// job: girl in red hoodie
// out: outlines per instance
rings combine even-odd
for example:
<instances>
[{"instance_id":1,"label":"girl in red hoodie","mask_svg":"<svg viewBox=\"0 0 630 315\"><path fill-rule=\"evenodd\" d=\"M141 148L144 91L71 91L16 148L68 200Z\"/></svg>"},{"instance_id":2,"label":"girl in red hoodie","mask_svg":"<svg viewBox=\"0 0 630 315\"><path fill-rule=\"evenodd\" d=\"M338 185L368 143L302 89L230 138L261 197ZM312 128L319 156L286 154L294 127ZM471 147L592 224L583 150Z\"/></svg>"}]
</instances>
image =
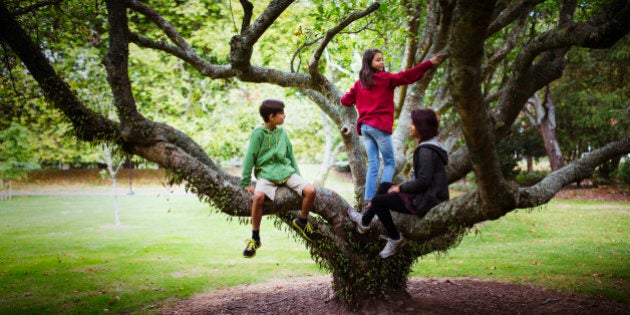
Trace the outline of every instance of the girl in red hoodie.
<instances>
[{"instance_id":1,"label":"girl in red hoodie","mask_svg":"<svg viewBox=\"0 0 630 315\"><path fill-rule=\"evenodd\" d=\"M397 86L414 83L422 78L425 72L441 62L444 55L443 53L421 63L413 68L396 73L391 73L384 71L384 61L381 51L374 49L369 49L363 54L362 67L360 73L360 79L356 81L351 89L341 97L341 103L345 106L351 106L356 104L359 116L356 125L357 133L363 136L364 145L368 156L368 167L366 177L364 200L368 204L375 194L380 163L379 152L382 156L384 165L381 182L392 182L395 168L395 162L393 146L391 138L394 115L394 90Z\"/></svg>"}]
</instances>

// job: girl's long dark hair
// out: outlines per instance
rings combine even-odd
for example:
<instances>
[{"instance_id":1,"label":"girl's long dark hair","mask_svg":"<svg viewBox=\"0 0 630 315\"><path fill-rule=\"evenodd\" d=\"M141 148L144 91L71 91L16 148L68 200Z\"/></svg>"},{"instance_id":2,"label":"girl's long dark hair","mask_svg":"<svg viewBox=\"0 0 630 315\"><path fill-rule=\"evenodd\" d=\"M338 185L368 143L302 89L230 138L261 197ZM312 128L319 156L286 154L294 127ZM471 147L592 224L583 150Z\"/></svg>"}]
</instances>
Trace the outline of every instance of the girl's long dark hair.
<instances>
[{"instance_id":1,"label":"girl's long dark hair","mask_svg":"<svg viewBox=\"0 0 630 315\"><path fill-rule=\"evenodd\" d=\"M374 83L373 79L373 75L376 70L371 65L372 61L374 57L377 53L382 53L376 49L369 49L364 52L362 62L362 66L359 77L362 85L365 89L370 89Z\"/></svg>"}]
</instances>

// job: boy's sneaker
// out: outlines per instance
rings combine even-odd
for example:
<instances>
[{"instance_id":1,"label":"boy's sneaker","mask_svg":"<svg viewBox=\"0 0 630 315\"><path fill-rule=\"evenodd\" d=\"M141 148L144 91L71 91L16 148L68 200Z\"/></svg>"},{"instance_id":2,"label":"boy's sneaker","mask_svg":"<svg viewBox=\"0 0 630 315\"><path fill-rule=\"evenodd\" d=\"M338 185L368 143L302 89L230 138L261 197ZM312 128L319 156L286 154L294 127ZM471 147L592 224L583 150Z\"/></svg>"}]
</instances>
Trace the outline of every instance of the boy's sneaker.
<instances>
[{"instance_id":1,"label":"boy's sneaker","mask_svg":"<svg viewBox=\"0 0 630 315\"><path fill-rule=\"evenodd\" d=\"M312 239L315 235L315 231L313 226L310 221L303 225L299 223L298 219L296 217L292 222L292 226L298 230L308 241L312 241Z\"/></svg>"},{"instance_id":2,"label":"boy's sneaker","mask_svg":"<svg viewBox=\"0 0 630 315\"><path fill-rule=\"evenodd\" d=\"M405 243L406 241L402 235L400 235L400 239L398 240L393 240L385 235L381 235L380 237L387 240L387 242L384 248L379 254L380 257L384 259L389 257L395 254L396 253L398 248L402 247Z\"/></svg>"},{"instance_id":3,"label":"boy's sneaker","mask_svg":"<svg viewBox=\"0 0 630 315\"><path fill-rule=\"evenodd\" d=\"M357 231L361 234L364 234L369 230L370 226L363 226L362 221L362 215L353 208L348 208L347 212L350 219L352 221L356 224Z\"/></svg>"},{"instance_id":4,"label":"boy's sneaker","mask_svg":"<svg viewBox=\"0 0 630 315\"><path fill-rule=\"evenodd\" d=\"M260 241L256 241L253 239L249 239L246 248L243 252L243 256L246 258L251 258L255 256L256 254L256 250L262 246L262 244Z\"/></svg>"}]
</instances>

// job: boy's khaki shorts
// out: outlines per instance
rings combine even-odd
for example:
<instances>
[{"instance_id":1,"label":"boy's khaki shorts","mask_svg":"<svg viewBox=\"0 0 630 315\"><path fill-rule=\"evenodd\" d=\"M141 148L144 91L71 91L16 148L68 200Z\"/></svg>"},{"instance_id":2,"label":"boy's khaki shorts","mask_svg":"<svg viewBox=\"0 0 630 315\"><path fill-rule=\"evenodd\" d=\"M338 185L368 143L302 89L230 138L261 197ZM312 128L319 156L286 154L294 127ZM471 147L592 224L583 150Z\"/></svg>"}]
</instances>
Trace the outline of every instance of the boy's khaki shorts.
<instances>
[{"instance_id":1,"label":"boy's khaki shorts","mask_svg":"<svg viewBox=\"0 0 630 315\"><path fill-rule=\"evenodd\" d=\"M304 187L309 184L306 180L296 173L293 173L287 180L284 184L276 184L264 178L258 179L256 183L255 192L260 191L264 193L272 202L275 198L275 194L277 190L278 186L282 185L286 186L295 191L302 197L302 191Z\"/></svg>"}]
</instances>

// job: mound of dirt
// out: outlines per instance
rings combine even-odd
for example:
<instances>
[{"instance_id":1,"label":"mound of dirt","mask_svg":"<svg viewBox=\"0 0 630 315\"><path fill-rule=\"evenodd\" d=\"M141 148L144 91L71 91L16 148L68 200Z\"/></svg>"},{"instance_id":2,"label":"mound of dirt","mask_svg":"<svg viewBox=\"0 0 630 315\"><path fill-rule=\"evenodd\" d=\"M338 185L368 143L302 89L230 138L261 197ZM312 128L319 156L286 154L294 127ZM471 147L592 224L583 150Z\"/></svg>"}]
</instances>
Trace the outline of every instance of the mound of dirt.
<instances>
[{"instance_id":1,"label":"mound of dirt","mask_svg":"<svg viewBox=\"0 0 630 315\"><path fill-rule=\"evenodd\" d=\"M601 298L590 298L568 293L557 292L535 287L465 278L437 279L410 279L407 288L408 296L396 298L387 303L376 301L366 301L359 310L353 311L335 300L332 295L331 280L329 276L315 276L309 277L274 280L264 284L247 285L208 292L179 302L173 306L158 310L160 314L392 314L510 314L630 314L630 305L616 302Z\"/></svg>"}]
</instances>

